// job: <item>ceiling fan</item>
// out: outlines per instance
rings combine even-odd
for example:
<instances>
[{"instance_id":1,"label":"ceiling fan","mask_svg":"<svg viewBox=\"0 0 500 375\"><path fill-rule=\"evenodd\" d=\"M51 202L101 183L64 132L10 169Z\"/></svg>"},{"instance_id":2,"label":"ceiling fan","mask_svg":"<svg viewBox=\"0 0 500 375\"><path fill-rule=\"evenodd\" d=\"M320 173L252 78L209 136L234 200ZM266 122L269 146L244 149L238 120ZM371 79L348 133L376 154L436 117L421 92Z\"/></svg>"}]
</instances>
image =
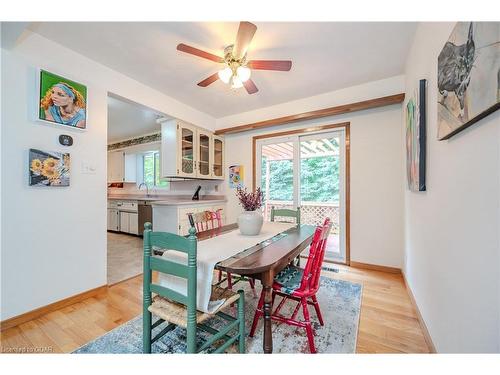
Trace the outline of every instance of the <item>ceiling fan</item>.
<instances>
[{"instance_id":1,"label":"ceiling fan","mask_svg":"<svg viewBox=\"0 0 500 375\"><path fill-rule=\"evenodd\" d=\"M225 67L198 83L198 86L206 87L219 79L227 84L231 84L231 88L239 88L244 87L249 94L255 94L258 90L255 84L250 78L251 74L251 69L262 70L289 71L292 65L292 61L286 60L247 60L247 50L257 29L256 25L249 22L240 22L240 23L235 43L224 48L224 58L187 45L182 43L177 46L177 50L204 58L219 63L223 63Z\"/></svg>"}]
</instances>

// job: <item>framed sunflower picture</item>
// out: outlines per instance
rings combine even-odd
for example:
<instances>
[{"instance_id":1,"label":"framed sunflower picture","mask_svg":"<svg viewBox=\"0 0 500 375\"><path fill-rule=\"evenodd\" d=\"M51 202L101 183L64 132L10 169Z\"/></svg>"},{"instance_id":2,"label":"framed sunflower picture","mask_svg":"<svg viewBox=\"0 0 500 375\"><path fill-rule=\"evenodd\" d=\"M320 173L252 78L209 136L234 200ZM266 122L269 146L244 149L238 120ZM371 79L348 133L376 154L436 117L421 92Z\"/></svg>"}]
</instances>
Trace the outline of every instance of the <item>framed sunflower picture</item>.
<instances>
[{"instance_id":1,"label":"framed sunflower picture","mask_svg":"<svg viewBox=\"0 0 500 375\"><path fill-rule=\"evenodd\" d=\"M70 186L70 154L66 153L43 151L35 149L29 149L29 186Z\"/></svg>"},{"instance_id":2,"label":"framed sunflower picture","mask_svg":"<svg viewBox=\"0 0 500 375\"><path fill-rule=\"evenodd\" d=\"M38 119L47 122L54 124L62 125L78 129L86 129L87 111L87 87L84 85L49 72L40 69L39 86Z\"/></svg>"}]
</instances>

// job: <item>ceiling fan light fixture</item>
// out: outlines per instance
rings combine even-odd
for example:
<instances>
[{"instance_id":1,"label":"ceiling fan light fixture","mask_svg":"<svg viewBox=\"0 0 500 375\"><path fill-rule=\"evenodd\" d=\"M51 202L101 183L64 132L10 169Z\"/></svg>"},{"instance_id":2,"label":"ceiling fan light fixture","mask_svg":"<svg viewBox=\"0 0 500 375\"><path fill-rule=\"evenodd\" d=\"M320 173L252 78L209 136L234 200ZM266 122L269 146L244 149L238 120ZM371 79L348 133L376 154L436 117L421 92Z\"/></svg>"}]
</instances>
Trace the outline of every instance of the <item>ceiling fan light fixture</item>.
<instances>
[{"instance_id":1,"label":"ceiling fan light fixture","mask_svg":"<svg viewBox=\"0 0 500 375\"><path fill-rule=\"evenodd\" d=\"M244 66L239 66L236 71L238 78L242 81L240 82L245 82L249 79L250 79L251 74L251 70L248 67Z\"/></svg>"},{"instance_id":2,"label":"ceiling fan light fixture","mask_svg":"<svg viewBox=\"0 0 500 375\"><path fill-rule=\"evenodd\" d=\"M222 81L227 84L228 83L229 83L233 74L232 69L229 67L225 67L227 68L222 69L218 72L218 76L221 80Z\"/></svg>"},{"instance_id":3,"label":"ceiling fan light fixture","mask_svg":"<svg viewBox=\"0 0 500 375\"><path fill-rule=\"evenodd\" d=\"M241 79L236 75L235 74L232 78L231 88L235 89L243 87L243 83Z\"/></svg>"}]
</instances>

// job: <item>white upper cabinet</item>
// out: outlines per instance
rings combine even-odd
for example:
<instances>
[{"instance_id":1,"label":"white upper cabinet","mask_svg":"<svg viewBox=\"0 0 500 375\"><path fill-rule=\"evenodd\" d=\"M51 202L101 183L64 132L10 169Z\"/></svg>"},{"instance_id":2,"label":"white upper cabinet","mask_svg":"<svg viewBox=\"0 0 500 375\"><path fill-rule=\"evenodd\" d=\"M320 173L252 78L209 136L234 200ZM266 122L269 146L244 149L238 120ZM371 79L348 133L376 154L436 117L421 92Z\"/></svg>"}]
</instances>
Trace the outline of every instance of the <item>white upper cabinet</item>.
<instances>
[{"instance_id":1,"label":"white upper cabinet","mask_svg":"<svg viewBox=\"0 0 500 375\"><path fill-rule=\"evenodd\" d=\"M122 151L109 151L108 154L107 167L108 183L119 182L136 182L136 175L137 171L136 162L137 154L128 154Z\"/></svg>"},{"instance_id":2,"label":"white upper cabinet","mask_svg":"<svg viewBox=\"0 0 500 375\"><path fill-rule=\"evenodd\" d=\"M197 139L196 128L186 124L178 124L176 142L177 140L177 163L179 171L176 175L187 177L196 177L197 159Z\"/></svg>"},{"instance_id":3,"label":"white upper cabinet","mask_svg":"<svg viewBox=\"0 0 500 375\"><path fill-rule=\"evenodd\" d=\"M224 155L224 146L225 146L223 138L214 135L212 138L213 146L212 145L213 153L213 158L212 164L213 166L211 171L213 178L220 179L224 179L224 164L225 160Z\"/></svg>"},{"instance_id":4,"label":"white upper cabinet","mask_svg":"<svg viewBox=\"0 0 500 375\"><path fill-rule=\"evenodd\" d=\"M224 140L210 132L196 127L178 120L169 120L162 123L161 174L162 178L175 177L193 178L204 179L224 179Z\"/></svg>"},{"instance_id":5,"label":"white upper cabinet","mask_svg":"<svg viewBox=\"0 0 500 375\"><path fill-rule=\"evenodd\" d=\"M210 178L211 176L212 155L211 134L205 131L200 130L197 132L198 162L197 171L198 177L205 178Z\"/></svg>"},{"instance_id":6,"label":"white upper cabinet","mask_svg":"<svg viewBox=\"0 0 500 375\"><path fill-rule=\"evenodd\" d=\"M125 172L124 166L125 164L124 153L121 151L112 151L108 153L107 167L108 181L109 183L116 182L124 182Z\"/></svg>"}]
</instances>

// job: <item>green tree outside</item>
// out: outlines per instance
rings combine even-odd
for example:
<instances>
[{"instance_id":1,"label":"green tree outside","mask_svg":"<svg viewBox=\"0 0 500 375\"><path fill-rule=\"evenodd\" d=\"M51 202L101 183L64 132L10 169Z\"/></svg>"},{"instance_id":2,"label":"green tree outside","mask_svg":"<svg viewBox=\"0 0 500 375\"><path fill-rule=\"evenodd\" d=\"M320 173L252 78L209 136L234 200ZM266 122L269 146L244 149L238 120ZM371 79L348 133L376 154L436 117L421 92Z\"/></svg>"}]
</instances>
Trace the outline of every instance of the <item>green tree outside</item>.
<instances>
[{"instance_id":1,"label":"green tree outside","mask_svg":"<svg viewBox=\"0 0 500 375\"><path fill-rule=\"evenodd\" d=\"M339 156L321 156L317 157L302 158L300 162L300 172L301 200L308 202L327 202L331 203L339 200ZM266 171L267 163L269 163L269 200L288 201L293 201L293 164L292 160L268 160L267 157L263 157L261 175L262 176L261 185L264 196L266 196Z\"/></svg>"}]
</instances>

